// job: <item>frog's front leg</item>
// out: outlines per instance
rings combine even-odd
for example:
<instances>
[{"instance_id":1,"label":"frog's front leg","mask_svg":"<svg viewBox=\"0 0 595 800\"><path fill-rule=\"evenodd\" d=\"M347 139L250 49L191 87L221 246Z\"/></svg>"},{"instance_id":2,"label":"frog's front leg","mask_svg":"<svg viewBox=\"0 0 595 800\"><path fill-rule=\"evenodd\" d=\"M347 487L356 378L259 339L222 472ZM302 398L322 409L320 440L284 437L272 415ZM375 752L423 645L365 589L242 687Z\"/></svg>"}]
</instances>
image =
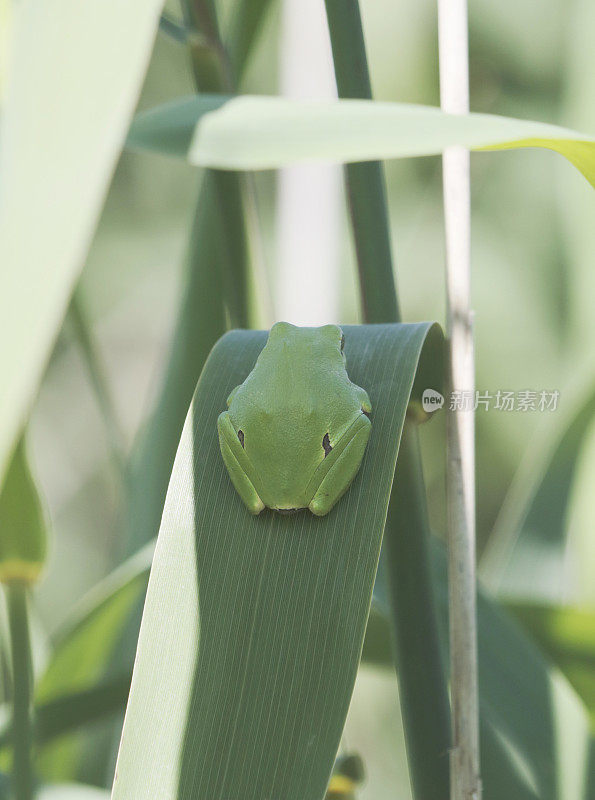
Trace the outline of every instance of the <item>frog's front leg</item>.
<instances>
[{"instance_id":1,"label":"frog's front leg","mask_svg":"<svg viewBox=\"0 0 595 800\"><path fill-rule=\"evenodd\" d=\"M229 412L223 412L218 418L217 425L222 456L233 484L250 513L257 515L262 511L265 506L252 482L248 476L247 472L251 472L251 465L230 419Z\"/></svg>"},{"instance_id":2,"label":"frog's front leg","mask_svg":"<svg viewBox=\"0 0 595 800\"><path fill-rule=\"evenodd\" d=\"M363 413L344 435L345 440L339 441L324 461L332 460L308 507L315 515L322 516L327 514L348 488L357 473L363 457L371 430L371 421Z\"/></svg>"}]
</instances>

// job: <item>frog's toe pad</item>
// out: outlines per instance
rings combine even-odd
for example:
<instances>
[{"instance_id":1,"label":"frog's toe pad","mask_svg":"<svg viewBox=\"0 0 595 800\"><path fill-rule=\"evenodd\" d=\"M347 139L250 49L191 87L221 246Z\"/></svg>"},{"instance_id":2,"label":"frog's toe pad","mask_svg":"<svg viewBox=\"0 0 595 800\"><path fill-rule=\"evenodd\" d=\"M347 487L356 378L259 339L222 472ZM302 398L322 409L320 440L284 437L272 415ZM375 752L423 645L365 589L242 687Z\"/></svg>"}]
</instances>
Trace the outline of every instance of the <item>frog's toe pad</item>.
<instances>
[{"instance_id":1,"label":"frog's toe pad","mask_svg":"<svg viewBox=\"0 0 595 800\"><path fill-rule=\"evenodd\" d=\"M246 499L244 496L243 500L249 512L254 515L258 515L265 507L264 503L260 499L257 494L254 498Z\"/></svg>"},{"instance_id":2,"label":"frog's toe pad","mask_svg":"<svg viewBox=\"0 0 595 800\"><path fill-rule=\"evenodd\" d=\"M331 506L326 495L317 494L314 499L310 502L309 508L312 513L317 516L323 516L327 514L330 510Z\"/></svg>"}]
</instances>

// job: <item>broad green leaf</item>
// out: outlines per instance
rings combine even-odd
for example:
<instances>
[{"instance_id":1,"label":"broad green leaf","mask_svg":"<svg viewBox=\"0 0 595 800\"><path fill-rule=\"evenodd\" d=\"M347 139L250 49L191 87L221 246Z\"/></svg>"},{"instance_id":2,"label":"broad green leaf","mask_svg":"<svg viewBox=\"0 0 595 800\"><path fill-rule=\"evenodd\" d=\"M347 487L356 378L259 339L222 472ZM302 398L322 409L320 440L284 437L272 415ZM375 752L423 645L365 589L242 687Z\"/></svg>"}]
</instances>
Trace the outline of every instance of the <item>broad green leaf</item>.
<instances>
[{"instance_id":1,"label":"broad green leaf","mask_svg":"<svg viewBox=\"0 0 595 800\"><path fill-rule=\"evenodd\" d=\"M565 423L563 431L556 430L554 442L550 436L547 441L536 438L517 474L508 492L496 524L481 559L481 576L489 588L510 597L557 601L564 595L564 560L567 542L567 527L569 506L577 466L587 432L595 416L595 389L591 389L579 407Z\"/></svg>"},{"instance_id":2,"label":"broad green leaf","mask_svg":"<svg viewBox=\"0 0 595 800\"><path fill-rule=\"evenodd\" d=\"M595 138L553 125L483 114L451 115L432 107L358 100L301 101L270 97L234 97L213 96L181 99L142 114L136 118L129 135L128 145L147 148L186 158L193 164L225 169L270 169L305 161L353 162L439 154L447 147L457 145L473 149L505 149L515 147L543 147L560 152L580 170L591 183L595 185Z\"/></svg>"},{"instance_id":3,"label":"broad green leaf","mask_svg":"<svg viewBox=\"0 0 595 800\"><path fill-rule=\"evenodd\" d=\"M37 579L45 561L47 549L47 538L46 525L39 495L28 465L24 440L21 439L11 459L4 484L0 489L0 581L5 582L17 581L29 584Z\"/></svg>"},{"instance_id":4,"label":"broad green leaf","mask_svg":"<svg viewBox=\"0 0 595 800\"><path fill-rule=\"evenodd\" d=\"M0 172L2 187L0 216L0 372L3 381L0 396L0 481L37 388L46 361L63 318L72 287L83 264L93 231L141 84L158 21L162 0L103 0L99 4L73 0L32 0L14 4L13 32L1 118Z\"/></svg>"},{"instance_id":5,"label":"broad green leaf","mask_svg":"<svg viewBox=\"0 0 595 800\"><path fill-rule=\"evenodd\" d=\"M551 660L565 675L585 704L590 714L592 726L595 726L595 614L594 610L516 602L507 604L507 607Z\"/></svg>"},{"instance_id":6,"label":"broad green leaf","mask_svg":"<svg viewBox=\"0 0 595 800\"><path fill-rule=\"evenodd\" d=\"M317 800L323 797L337 750L359 661L402 426L417 365L426 337L430 339L425 353L440 371L441 340L435 327L421 324L345 327L349 377L369 392L373 407L372 432L364 462L350 490L330 514L319 519L306 512L290 516L265 511L256 518L250 515L233 489L219 452L215 422L231 389L247 376L266 340L266 332L237 331L226 335L214 348L200 378L174 466L149 585L113 793L114 800L127 798L261 800L265 797Z\"/></svg>"}]
</instances>

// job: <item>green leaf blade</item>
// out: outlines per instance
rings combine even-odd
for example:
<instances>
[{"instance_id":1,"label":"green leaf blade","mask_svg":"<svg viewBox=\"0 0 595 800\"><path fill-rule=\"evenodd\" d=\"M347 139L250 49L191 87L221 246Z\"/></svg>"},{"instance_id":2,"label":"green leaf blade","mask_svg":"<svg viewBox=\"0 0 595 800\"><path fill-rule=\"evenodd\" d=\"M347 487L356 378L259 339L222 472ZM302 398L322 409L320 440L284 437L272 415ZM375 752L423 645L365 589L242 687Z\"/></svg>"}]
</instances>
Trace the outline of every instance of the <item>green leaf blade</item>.
<instances>
[{"instance_id":1,"label":"green leaf blade","mask_svg":"<svg viewBox=\"0 0 595 800\"><path fill-rule=\"evenodd\" d=\"M266 511L256 518L249 515L230 483L219 452L215 423L230 390L247 376L267 338L264 332L232 332L219 341L203 370L176 460L150 582L114 789L114 798L143 797L245 800L279 797L289 800L322 798L332 769L359 662L403 420L425 338L434 357L441 352L439 330L427 324L345 327L349 377L368 390L374 408L372 433L363 465L350 490L330 514L320 519L306 512L288 517Z\"/></svg>"},{"instance_id":2,"label":"green leaf blade","mask_svg":"<svg viewBox=\"0 0 595 800\"><path fill-rule=\"evenodd\" d=\"M118 0L107 0L97 6L70 0L63 2L46 2L15 5L14 30L6 89L2 108L0 162L3 198L0 214L0 341L11 344L0 349L0 371L4 385L0 398L0 480L36 392L49 353L63 319L71 291L81 269L137 96L159 20L162 0L136 0L123 6Z\"/></svg>"},{"instance_id":3,"label":"green leaf blade","mask_svg":"<svg viewBox=\"0 0 595 800\"><path fill-rule=\"evenodd\" d=\"M188 159L193 164L212 168L246 170L274 169L291 164L316 161L357 162L441 154L446 147L459 146L480 150L543 147L560 153L578 168L591 184L595 186L595 137L545 123L484 114L452 115L433 107L350 99L333 101L301 101L270 97L229 97L217 110L213 110L211 101L205 98L183 98L165 108L150 111L152 125L158 128L159 136L149 130L149 117L141 115L132 125L128 145L139 148L160 149L158 142L167 126L166 115L177 121L183 117L187 123L194 118L194 130L187 124L185 137L177 130L166 152Z\"/></svg>"},{"instance_id":4,"label":"green leaf blade","mask_svg":"<svg viewBox=\"0 0 595 800\"><path fill-rule=\"evenodd\" d=\"M154 547L152 542L122 565L93 589L81 602L70 619L55 637L53 654L36 688L35 705L37 719L36 736L39 747L36 766L44 780L58 781L67 780L78 774L86 746L91 746L82 729L123 710L126 703L133 663L135 641L142 600L146 588Z\"/></svg>"},{"instance_id":5,"label":"green leaf blade","mask_svg":"<svg viewBox=\"0 0 595 800\"><path fill-rule=\"evenodd\" d=\"M592 726L595 726L595 613L592 609L561 606L553 606L527 602L508 603L507 607L539 645L542 650L564 674L584 702L589 712Z\"/></svg>"},{"instance_id":6,"label":"green leaf blade","mask_svg":"<svg viewBox=\"0 0 595 800\"><path fill-rule=\"evenodd\" d=\"M593 717L595 695L592 668L595 657L595 614L575 609L518 604L507 606L541 647L541 652L502 607L480 587L478 594L478 645L480 684L481 760L484 797L488 800L510 797L537 800L581 800L589 784L589 728L587 712ZM393 668L387 645L391 631L384 600L377 599L370 614L363 657L367 663ZM433 582L438 606L441 637L444 653L448 655L448 598L446 550L443 542L434 537L431 542Z\"/></svg>"},{"instance_id":7,"label":"green leaf blade","mask_svg":"<svg viewBox=\"0 0 595 800\"><path fill-rule=\"evenodd\" d=\"M562 426L544 439L536 436L510 487L493 531L481 557L480 573L487 587L503 596L555 603L568 593L570 587L565 585L564 566L568 537L568 519L576 473L587 436L595 414L595 389L591 388L576 409L564 421ZM531 574L531 580L527 582L527 574Z\"/></svg>"}]
</instances>

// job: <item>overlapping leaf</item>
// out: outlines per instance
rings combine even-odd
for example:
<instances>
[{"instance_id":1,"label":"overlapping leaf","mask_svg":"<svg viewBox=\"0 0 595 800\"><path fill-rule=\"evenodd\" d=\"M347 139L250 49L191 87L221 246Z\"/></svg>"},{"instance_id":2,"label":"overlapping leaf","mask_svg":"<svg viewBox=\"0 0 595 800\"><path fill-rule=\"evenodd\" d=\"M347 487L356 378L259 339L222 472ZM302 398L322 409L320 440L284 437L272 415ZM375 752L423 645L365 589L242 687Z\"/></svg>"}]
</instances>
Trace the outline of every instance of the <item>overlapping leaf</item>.
<instances>
[{"instance_id":1,"label":"overlapping leaf","mask_svg":"<svg viewBox=\"0 0 595 800\"><path fill-rule=\"evenodd\" d=\"M473 149L504 149L516 147L543 147L560 152L580 170L591 183L595 185L595 137L548 124L483 114L461 116L446 114L438 108L361 100L302 101L271 97L251 97L205 96L181 99L140 115L133 124L128 141L131 146L147 148L186 158L193 164L226 169L269 169L303 161L329 161L352 162L440 154L446 147L458 145Z\"/></svg>"}]
</instances>

